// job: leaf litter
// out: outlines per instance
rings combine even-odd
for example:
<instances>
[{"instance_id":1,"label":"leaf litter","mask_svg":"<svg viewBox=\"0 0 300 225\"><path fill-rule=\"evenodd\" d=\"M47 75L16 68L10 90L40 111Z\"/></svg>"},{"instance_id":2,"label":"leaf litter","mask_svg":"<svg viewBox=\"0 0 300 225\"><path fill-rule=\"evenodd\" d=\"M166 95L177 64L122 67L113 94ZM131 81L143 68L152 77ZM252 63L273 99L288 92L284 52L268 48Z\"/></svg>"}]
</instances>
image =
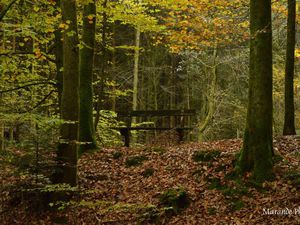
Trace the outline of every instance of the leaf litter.
<instances>
[{"instance_id":1,"label":"leaf litter","mask_svg":"<svg viewBox=\"0 0 300 225\"><path fill-rule=\"evenodd\" d=\"M247 176L240 178L235 177L233 171L235 158L242 146L242 139L233 139L199 143L189 143L180 145L163 147L118 148L109 148L93 153L84 155L79 161L79 191L62 210L53 210L36 213L31 201L22 200L14 202L6 196L7 200L0 211L1 224L300 224L300 218L300 170L299 166L300 154L300 139L296 136L274 138L274 149L277 156L274 171L276 176L275 180L258 185L250 181ZM188 197L188 205L177 210L162 204L160 198L164 192L171 193L171 190L182 190ZM274 210L292 210L292 213L281 215L265 215L268 209L274 214ZM3 174L2 186L9 183L13 183L13 174L6 180ZM195 154L203 152L205 160L195 160ZM133 160L129 167L128 160Z\"/></svg>"}]
</instances>

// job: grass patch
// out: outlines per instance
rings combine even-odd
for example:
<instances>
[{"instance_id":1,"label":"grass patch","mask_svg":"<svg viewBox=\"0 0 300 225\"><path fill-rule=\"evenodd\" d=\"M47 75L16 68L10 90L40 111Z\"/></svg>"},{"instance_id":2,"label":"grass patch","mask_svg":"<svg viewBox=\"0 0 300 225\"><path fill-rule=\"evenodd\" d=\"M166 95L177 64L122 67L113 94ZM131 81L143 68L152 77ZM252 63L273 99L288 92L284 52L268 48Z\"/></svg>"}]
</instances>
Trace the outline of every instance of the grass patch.
<instances>
[{"instance_id":1,"label":"grass patch","mask_svg":"<svg viewBox=\"0 0 300 225\"><path fill-rule=\"evenodd\" d=\"M200 150L200 151L195 152L192 157L193 161L198 162L205 162L214 160L220 156L221 152L217 150L209 151L204 151Z\"/></svg>"},{"instance_id":2,"label":"grass patch","mask_svg":"<svg viewBox=\"0 0 300 225\"><path fill-rule=\"evenodd\" d=\"M137 224L139 225L148 224L161 224L160 221L160 217L162 216L162 212L156 207L154 206L143 209L139 213L139 220Z\"/></svg>"},{"instance_id":3,"label":"grass patch","mask_svg":"<svg viewBox=\"0 0 300 225\"><path fill-rule=\"evenodd\" d=\"M130 167L142 165L145 160L147 160L147 157L143 155L139 155L141 156L136 156L128 157L125 162L125 166L128 167Z\"/></svg>"},{"instance_id":4,"label":"grass patch","mask_svg":"<svg viewBox=\"0 0 300 225\"><path fill-rule=\"evenodd\" d=\"M208 214L211 215L216 215L217 213L217 209L215 207L212 207L208 208Z\"/></svg>"},{"instance_id":5,"label":"grass patch","mask_svg":"<svg viewBox=\"0 0 300 225\"><path fill-rule=\"evenodd\" d=\"M190 201L189 200L187 192L182 188L176 188L172 189L169 189L160 194L159 199L161 205L165 207L169 208L170 212L175 213L179 212L179 211L188 207Z\"/></svg>"},{"instance_id":6,"label":"grass patch","mask_svg":"<svg viewBox=\"0 0 300 225\"><path fill-rule=\"evenodd\" d=\"M241 175L236 172L238 171L233 170L230 172L226 173L224 179L227 180L232 180L240 183L241 181Z\"/></svg>"},{"instance_id":7,"label":"grass patch","mask_svg":"<svg viewBox=\"0 0 300 225\"><path fill-rule=\"evenodd\" d=\"M209 190L213 190L214 189L219 190L223 190L227 188L227 185L223 185L221 182L220 178L214 177L207 177L206 180L210 183L208 187Z\"/></svg>"},{"instance_id":8,"label":"grass patch","mask_svg":"<svg viewBox=\"0 0 300 225\"><path fill-rule=\"evenodd\" d=\"M112 155L114 159L120 159L123 155L123 153L119 151L115 151L117 152L113 152Z\"/></svg>"},{"instance_id":9,"label":"grass patch","mask_svg":"<svg viewBox=\"0 0 300 225\"><path fill-rule=\"evenodd\" d=\"M225 171L226 169L226 165L219 165L219 166L215 168L215 172Z\"/></svg>"},{"instance_id":10,"label":"grass patch","mask_svg":"<svg viewBox=\"0 0 300 225\"><path fill-rule=\"evenodd\" d=\"M245 205L245 203L240 199L233 199L230 203L230 209L233 211L238 211L242 209Z\"/></svg>"},{"instance_id":11,"label":"grass patch","mask_svg":"<svg viewBox=\"0 0 300 225\"><path fill-rule=\"evenodd\" d=\"M155 170L152 168L147 168L140 174L144 177L150 177L154 174Z\"/></svg>"},{"instance_id":12,"label":"grass patch","mask_svg":"<svg viewBox=\"0 0 300 225\"><path fill-rule=\"evenodd\" d=\"M300 188L300 173L295 171L290 171L284 176L293 183L291 184L297 188Z\"/></svg>"},{"instance_id":13,"label":"grass patch","mask_svg":"<svg viewBox=\"0 0 300 225\"><path fill-rule=\"evenodd\" d=\"M281 155L277 154L273 156L273 160L274 164L278 163L282 161L284 160L282 159L284 159Z\"/></svg>"}]
</instances>

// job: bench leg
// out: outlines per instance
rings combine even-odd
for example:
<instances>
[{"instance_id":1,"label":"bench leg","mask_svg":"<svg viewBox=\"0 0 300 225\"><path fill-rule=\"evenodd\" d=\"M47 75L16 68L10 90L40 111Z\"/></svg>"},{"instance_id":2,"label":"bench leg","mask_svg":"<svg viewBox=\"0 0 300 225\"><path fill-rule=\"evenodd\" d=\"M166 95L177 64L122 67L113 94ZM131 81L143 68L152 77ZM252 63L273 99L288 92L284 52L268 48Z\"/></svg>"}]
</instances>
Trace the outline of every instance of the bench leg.
<instances>
[{"instance_id":1,"label":"bench leg","mask_svg":"<svg viewBox=\"0 0 300 225\"><path fill-rule=\"evenodd\" d=\"M184 139L184 133L183 129L176 129L178 136L178 143L182 143Z\"/></svg>"},{"instance_id":2,"label":"bench leg","mask_svg":"<svg viewBox=\"0 0 300 225\"><path fill-rule=\"evenodd\" d=\"M122 128L120 131L122 136L124 136L124 146L126 147L130 147L130 130L126 128Z\"/></svg>"},{"instance_id":3,"label":"bench leg","mask_svg":"<svg viewBox=\"0 0 300 225\"><path fill-rule=\"evenodd\" d=\"M130 132L128 129L127 131L124 137L125 137L125 147L130 147Z\"/></svg>"}]
</instances>

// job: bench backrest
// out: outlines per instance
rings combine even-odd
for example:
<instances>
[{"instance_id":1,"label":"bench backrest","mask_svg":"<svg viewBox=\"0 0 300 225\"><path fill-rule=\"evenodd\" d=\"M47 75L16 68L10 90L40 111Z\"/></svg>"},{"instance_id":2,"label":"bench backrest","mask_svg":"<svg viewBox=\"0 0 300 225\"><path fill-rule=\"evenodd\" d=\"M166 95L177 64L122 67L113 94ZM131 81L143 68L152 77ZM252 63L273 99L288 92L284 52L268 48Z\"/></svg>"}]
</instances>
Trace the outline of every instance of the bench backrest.
<instances>
[{"instance_id":1,"label":"bench backrest","mask_svg":"<svg viewBox=\"0 0 300 225\"><path fill-rule=\"evenodd\" d=\"M140 118L139 122L148 122L152 120L152 123L154 118L155 122L157 128L162 127L167 127L171 128L180 127L190 127L191 125L191 118L196 116L196 110L192 109L183 109L181 110L144 110L130 111L124 112L126 111L121 111L117 112L117 113L119 120L123 121L125 122L127 127L131 127L132 119L133 117L138 118Z\"/></svg>"},{"instance_id":2,"label":"bench backrest","mask_svg":"<svg viewBox=\"0 0 300 225\"><path fill-rule=\"evenodd\" d=\"M124 112L126 111L118 111L117 113L118 117L160 117L183 116L195 116L196 114L196 110L192 109L187 109L183 110L144 110L130 111Z\"/></svg>"}]
</instances>

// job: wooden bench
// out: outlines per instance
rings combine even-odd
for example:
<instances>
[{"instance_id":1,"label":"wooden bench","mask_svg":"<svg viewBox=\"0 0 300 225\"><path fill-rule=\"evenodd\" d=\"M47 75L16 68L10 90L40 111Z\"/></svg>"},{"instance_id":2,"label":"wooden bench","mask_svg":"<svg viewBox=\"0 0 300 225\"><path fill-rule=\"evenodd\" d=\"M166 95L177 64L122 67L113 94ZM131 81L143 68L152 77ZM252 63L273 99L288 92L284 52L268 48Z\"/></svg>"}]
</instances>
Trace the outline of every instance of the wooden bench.
<instances>
[{"instance_id":1,"label":"wooden bench","mask_svg":"<svg viewBox=\"0 0 300 225\"><path fill-rule=\"evenodd\" d=\"M175 130L178 135L179 142L182 142L184 139L184 131L195 129L192 126L186 125L187 121L186 118L196 117L196 110L189 109L187 110L148 110L150 111L145 110L131 111L123 112L121 111L117 112L118 118L119 120L124 121L126 125L121 127L113 127L112 129L119 130L121 134L124 138L124 145L129 148L130 144L130 138L132 130L141 131L141 130L148 131L146 130L153 131L158 131ZM140 118L144 118L147 120L143 122L148 122L149 118L154 118L152 117L161 118L169 118L169 127L163 127L157 126L153 127L149 126L131 126L132 120L133 117ZM170 124L173 117L173 125ZM190 121L192 120L187 120Z\"/></svg>"}]
</instances>

